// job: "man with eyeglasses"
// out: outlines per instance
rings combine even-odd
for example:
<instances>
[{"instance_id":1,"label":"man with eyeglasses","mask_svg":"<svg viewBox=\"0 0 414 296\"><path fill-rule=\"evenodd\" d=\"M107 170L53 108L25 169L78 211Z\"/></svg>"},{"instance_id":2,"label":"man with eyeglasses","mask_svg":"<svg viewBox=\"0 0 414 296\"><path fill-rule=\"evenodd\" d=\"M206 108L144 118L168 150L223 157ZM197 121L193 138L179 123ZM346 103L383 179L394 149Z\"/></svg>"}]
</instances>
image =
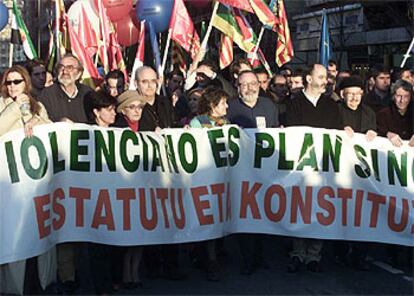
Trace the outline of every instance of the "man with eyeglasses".
<instances>
[{"instance_id":1,"label":"man with eyeglasses","mask_svg":"<svg viewBox=\"0 0 414 296\"><path fill-rule=\"evenodd\" d=\"M342 122L337 104L328 96L324 94L326 90L327 82L327 70L322 64L315 64L303 71L303 79L305 90L296 95L294 99L287 104L286 121L286 126L306 126L331 129L340 129ZM293 238L293 249L290 255L291 261L288 267L288 272L297 272L303 263L307 264L307 269L313 272L320 272L320 267L321 253L323 242L317 239Z\"/></svg>"},{"instance_id":2,"label":"man with eyeglasses","mask_svg":"<svg viewBox=\"0 0 414 296\"><path fill-rule=\"evenodd\" d=\"M43 103L48 112L50 119L55 122L60 121L68 121L80 123L85 123L88 121L84 109L84 98L87 93L94 90L78 82L82 75L83 67L79 60L71 54L66 54L60 61L56 67L57 83L43 90L39 96L39 101Z\"/></svg>"},{"instance_id":3,"label":"man with eyeglasses","mask_svg":"<svg viewBox=\"0 0 414 296\"><path fill-rule=\"evenodd\" d=\"M277 105L270 99L266 97L259 97L260 84L256 73L251 70L247 70L239 73L237 78L238 92L239 95L237 99L229 100L228 105L227 118L232 124L236 124L243 128L270 128L279 126L279 118ZM259 234L243 234L238 234L238 240L241 256L241 266L240 273L244 275L250 275L258 268L262 267L266 268L267 265L263 258L263 235Z\"/></svg>"}]
</instances>

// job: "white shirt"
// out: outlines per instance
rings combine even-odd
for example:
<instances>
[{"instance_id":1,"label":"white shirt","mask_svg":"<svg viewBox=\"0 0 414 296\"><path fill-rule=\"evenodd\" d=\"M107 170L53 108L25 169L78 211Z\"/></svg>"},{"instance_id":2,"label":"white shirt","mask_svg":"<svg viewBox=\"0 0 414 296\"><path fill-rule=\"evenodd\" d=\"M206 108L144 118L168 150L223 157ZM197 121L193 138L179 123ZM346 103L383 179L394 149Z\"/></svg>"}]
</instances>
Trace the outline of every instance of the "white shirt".
<instances>
[{"instance_id":1,"label":"white shirt","mask_svg":"<svg viewBox=\"0 0 414 296\"><path fill-rule=\"evenodd\" d=\"M313 97L308 94L303 90L302 91L307 99L314 105L315 108L321 96L320 94L318 97Z\"/></svg>"}]
</instances>

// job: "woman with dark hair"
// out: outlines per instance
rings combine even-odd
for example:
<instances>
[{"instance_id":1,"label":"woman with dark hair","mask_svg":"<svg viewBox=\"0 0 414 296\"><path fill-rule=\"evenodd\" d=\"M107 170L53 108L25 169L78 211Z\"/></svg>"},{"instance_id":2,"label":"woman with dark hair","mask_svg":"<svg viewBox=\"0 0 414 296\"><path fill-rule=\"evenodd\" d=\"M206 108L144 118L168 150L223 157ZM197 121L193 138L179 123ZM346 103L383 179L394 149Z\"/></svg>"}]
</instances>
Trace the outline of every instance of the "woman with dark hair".
<instances>
[{"instance_id":1,"label":"woman with dark hair","mask_svg":"<svg viewBox=\"0 0 414 296\"><path fill-rule=\"evenodd\" d=\"M96 92L90 92L86 95L85 100L85 110L88 120L90 124L95 124L101 127L108 127L115 122L116 112L116 106L117 100L109 94L102 91Z\"/></svg>"},{"instance_id":2,"label":"woman with dark hair","mask_svg":"<svg viewBox=\"0 0 414 296\"><path fill-rule=\"evenodd\" d=\"M227 102L229 95L224 90L213 87L207 87L198 102L198 111L199 115L193 118L190 123L190 127L195 128L209 128L221 126L229 123L226 118L227 110L228 107ZM203 252L205 248L207 252L207 279L210 281L219 281L220 277L219 272L219 266L217 258L216 245L217 240L209 240L209 241L196 245L194 253L196 257L195 260L201 260L196 256L203 258L198 254Z\"/></svg>"},{"instance_id":3,"label":"woman with dark hair","mask_svg":"<svg viewBox=\"0 0 414 296\"><path fill-rule=\"evenodd\" d=\"M228 106L227 101L229 97L227 93L223 90L218 88L212 87L208 87L203 93L198 103L198 113L199 115L192 119L190 123L190 127L207 127L209 128L217 126L222 126L229 123L226 118L227 110Z\"/></svg>"},{"instance_id":4,"label":"woman with dark hair","mask_svg":"<svg viewBox=\"0 0 414 296\"><path fill-rule=\"evenodd\" d=\"M33 135L33 128L35 125L46 124L51 122L43 105L35 100L31 95L31 82L28 72L22 66L16 65L6 70L1 81L0 114L0 136L15 129L24 128L25 135L29 137ZM56 270L55 247L47 252L36 257L6 264L0 266L0 293L11 294L36 294L40 293L40 287L45 288L56 278Z\"/></svg>"}]
</instances>

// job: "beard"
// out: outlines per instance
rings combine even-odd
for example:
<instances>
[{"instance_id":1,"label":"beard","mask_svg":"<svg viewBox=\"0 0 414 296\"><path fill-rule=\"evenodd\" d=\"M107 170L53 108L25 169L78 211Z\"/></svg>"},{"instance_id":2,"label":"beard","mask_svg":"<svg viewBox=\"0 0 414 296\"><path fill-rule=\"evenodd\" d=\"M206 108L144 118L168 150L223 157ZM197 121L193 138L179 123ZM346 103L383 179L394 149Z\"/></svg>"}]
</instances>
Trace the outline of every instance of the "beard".
<instances>
[{"instance_id":1,"label":"beard","mask_svg":"<svg viewBox=\"0 0 414 296\"><path fill-rule=\"evenodd\" d=\"M241 95L241 98L244 100L242 101L249 102L255 102L258 98L258 96L259 92L253 91L249 91L247 92L243 95Z\"/></svg>"}]
</instances>

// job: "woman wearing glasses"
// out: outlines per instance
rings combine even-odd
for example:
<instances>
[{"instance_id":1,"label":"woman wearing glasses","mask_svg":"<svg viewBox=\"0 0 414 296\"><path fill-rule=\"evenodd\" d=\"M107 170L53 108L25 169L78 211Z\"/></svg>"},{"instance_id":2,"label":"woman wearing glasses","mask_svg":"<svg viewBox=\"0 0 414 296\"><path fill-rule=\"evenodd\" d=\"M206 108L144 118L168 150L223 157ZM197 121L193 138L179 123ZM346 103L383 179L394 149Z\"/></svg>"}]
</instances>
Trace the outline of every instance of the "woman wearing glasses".
<instances>
[{"instance_id":1,"label":"woman wearing glasses","mask_svg":"<svg viewBox=\"0 0 414 296\"><path fill-rule=\"evenodd\" d=\"M22 66L17 65L5 70L1 84L2 97L0 99L0 136L14 129L24 128L25 136L31 136L33 132L33 126L43 124L50 123L46 110L43 105L35 100L31 95L32 87L29 74Z\"/></svg>"},{"instance_id":2,"label":"woman wearing glasses","mask_svg":"<svg viewBox=\"0 0 414 296\"><path fill-rule=\"evenodd\" d=\"M0 136L15 129L24 128L25 135L29 137L33 135L33 127L36 125L50 123L47 113L43 105L35 100L31 95L32 86L28 72L21 66L16 65L6 70L1 81L0 114ZM6 264L0 266L0 294L4 293L19 294L39 294L39 285L44 288L53 281L56 276L56 268L55 249L53 248L40 256ZM25 282L25 273L27 274Z\"/></svg>"}]
</instances>

